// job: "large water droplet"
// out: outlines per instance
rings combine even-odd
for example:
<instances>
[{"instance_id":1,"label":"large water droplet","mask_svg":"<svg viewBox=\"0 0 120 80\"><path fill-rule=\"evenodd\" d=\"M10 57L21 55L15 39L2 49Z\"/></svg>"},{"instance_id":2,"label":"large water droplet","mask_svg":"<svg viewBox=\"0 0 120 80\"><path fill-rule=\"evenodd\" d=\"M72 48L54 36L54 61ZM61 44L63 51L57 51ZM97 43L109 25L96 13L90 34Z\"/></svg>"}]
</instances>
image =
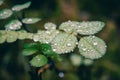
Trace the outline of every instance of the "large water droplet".
<instances>
[{"instance_id":1,"label":"large water droplet","mask_svg":"<svg viewBox=\"0 0 120 80\"><path fill-rule=\"evenodd\" d=\"M97 45L99 43L95 42L94 41L93 45Z\"/></svg>"}]
</instances>

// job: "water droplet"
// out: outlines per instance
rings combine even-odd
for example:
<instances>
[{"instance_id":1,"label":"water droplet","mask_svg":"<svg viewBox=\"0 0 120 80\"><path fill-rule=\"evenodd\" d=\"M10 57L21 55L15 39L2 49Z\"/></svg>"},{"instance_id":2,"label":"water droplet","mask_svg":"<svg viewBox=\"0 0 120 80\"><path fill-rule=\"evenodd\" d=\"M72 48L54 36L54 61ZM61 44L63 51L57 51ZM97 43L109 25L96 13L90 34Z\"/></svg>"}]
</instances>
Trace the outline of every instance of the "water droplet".
<instances>
[{"instance_id":1,"label":"water droplet","mask_svg":"<svg viewBox=\"0 0 120 80\"><path fill-rule=\"evenodd\" d=\"M82 48L83 51L86 51L86 48Z\"/></svg>"},{"instance_id":2,"label":"water droplet","mask_svg":"<svg viewBox=\"0 0 120 80\"><path fill-rule=\"evenodd\" d=\"M95 42L94 41L93 45L97 45L99 43Z\"/></svg>"},{"instance_id":3,"label":"water droplet","mask_svg":"<svg viewBox=\"0 0 120 80\"><path fill-rule=\"evenodd\" d=\"M70 43L67 44L68 48L69 47L73 45Z\"/></svg>"},{"instance_id":4,"label":"water droplet","mask_svg":"<svg viewBox=\"0 0 120 80\"><path fill-rule=\"evenodd\" d=\"M64 76L64 73L62 72L61 72L57 75L61 78L65 77Z\"/></svg>"},{"instance_id":5,"label":"water droplet","mask_svg":"<svg viewBox=\"0 0 120 80\"><path fill-rule=\"evenodd\" d=\"M54 51L56 51L55 47L53 50Z\"/></svg>"}]
</instances>

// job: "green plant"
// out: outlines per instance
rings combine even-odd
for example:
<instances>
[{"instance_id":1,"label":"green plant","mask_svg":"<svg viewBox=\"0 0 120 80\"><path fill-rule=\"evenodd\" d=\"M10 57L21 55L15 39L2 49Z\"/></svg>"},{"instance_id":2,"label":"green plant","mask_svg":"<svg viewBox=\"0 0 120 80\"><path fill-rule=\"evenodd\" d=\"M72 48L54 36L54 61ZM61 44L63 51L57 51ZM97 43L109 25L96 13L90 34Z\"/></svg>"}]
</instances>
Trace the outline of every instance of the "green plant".
<instances>
[{"instance_id":1,"label":"green plant","mask_svg":"<svg viewBox=\"0 0 120 80\"><path fill-rule=\"evenodd\" d=\"M11 21L5 25L5 30L0 30L0 42L1 44L5 42L11 43L16 41L17 39L22 40L29 39L33 41L24 45L23 47L22 54L25 56L29 56L34 55L32 59L28 62L32 65L30 66L39 67L45 66L50 60L54 61L52 62L61 61L61 59L59 55L62 54L74 52L74 50L77 48L81 56L76 55L72 55L71 59L74 65L78 65L78 67L80 63L79 62L75 63L76 62L75 59L77 58L78 61L81 61L82 59L76 57L79 57L83 56L85 60L83 60L83 63L87 65L91 64L92 63L94 59L98 59L102 57L105 54L106 50L106 46L105 42L101 39L95 36L94 34L98 33L104 26L105 25L104 22L98 21L85 21L81 22L75 21L68 21L64 22L58 27L53 23L50 22L45 24L44 26L45 30L38 30L38 32L36 33L32 33L27 30L25 25L35 23L41 20L38 18L19 18L18 16L18 18ZM27 8L30 6L31 2L26 2L28 3L13 6L11 9L4 9L0 11L0 19L4 19L8 18L14 14L18 13L17 12ZM72 53L74 54L76 53ZM90 63L87 63L88 62Z\"/></svg>"}]
</instances>

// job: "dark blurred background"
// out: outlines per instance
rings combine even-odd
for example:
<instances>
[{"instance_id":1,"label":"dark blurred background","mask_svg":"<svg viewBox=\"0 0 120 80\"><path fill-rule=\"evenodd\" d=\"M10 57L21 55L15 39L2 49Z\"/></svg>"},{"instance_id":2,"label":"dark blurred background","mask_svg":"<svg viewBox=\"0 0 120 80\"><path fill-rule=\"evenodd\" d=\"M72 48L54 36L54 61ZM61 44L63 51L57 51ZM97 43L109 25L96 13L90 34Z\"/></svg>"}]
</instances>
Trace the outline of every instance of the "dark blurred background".
<instances>
[{"instance_id":1,"label":"dark blurred background","mask_svg":"<svg viewBox=\"0 0 120 80\"><path fill-rule=\"evenodd\" d=\"M35 32L39 29L43 28L44 23L48 22L52 22L58 25L62 22L69 20L85 21L98 20L102 21L106 23L105 28L99 33L96 35L98 36L106 41L108 48L107 46L107 51L105 55L100 59L96 60L91 66L86 66L82 65L78 67L73 67L73 66L69 64L69 59L65 58L66 62L62 64L68 64L68 65L62 68L62 65L60 65L61 69L60 70L65 73L65 77L61 78L59 78L59 77L54 69L50 70L51 69L46 70L43 75L43 80L120 80L120 34L120 0L5 0L2 6L0 6L0 10L4 9L5 8L10 8L15 5L24 3L28 1L32 2L31 6L27 9L26 9L21 12L17 13L20 17L23 11L25 13L25 17L38 17L42 19L41 21L33 25L27 25L30 26L30 30L31 32ZM31 77L28 72L29 71L31 70L28 65L26 60L21 54L21 45L19 44L24 43L21 41L17 41L13 43L8 43L0 44L0 80L32 80ZM12 17L6 20L0 20L0 30L4 29L4 25L10 20L14 18L15 17ZM73 69L76 68L76 70Z\"/></svg>"}]
</instances>

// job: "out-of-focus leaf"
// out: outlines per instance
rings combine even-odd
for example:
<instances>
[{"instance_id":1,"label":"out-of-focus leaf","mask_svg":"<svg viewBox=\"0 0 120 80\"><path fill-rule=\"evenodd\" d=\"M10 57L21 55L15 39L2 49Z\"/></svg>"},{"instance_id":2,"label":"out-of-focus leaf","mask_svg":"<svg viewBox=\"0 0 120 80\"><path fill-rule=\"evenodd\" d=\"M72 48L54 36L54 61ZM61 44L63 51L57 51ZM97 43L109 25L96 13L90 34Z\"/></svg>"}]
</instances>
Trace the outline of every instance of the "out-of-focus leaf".
<instances>
[{"instance_id":1,"label":"out-of-focus leaf","mask_svg":"<svg viewBox=\"0 0 120 80\"><path fill-rule=\"evenodd\" d=\"M46 64L47 64L48 59L43 55L38 55L34 57L33 58L30 62L31 65L36 67L40 67L45 65Z\"/></svg>"},{"instance_id":2,"label":"out-of-focus leaf","mask_svg":"<svg viewBox=\"0 0 120 80\"><path fill-rule=\"evenodd\" d=\"M59 32L61 33L57 34L55 38L51 41L51 45L53 50L54 51L59 54L68 53L74 50L75 46L76 48L77 39L74 35L65 33L63 32Z\"/></svg>"},{"instance_id":3,"label":"out-of-focus leaf","mask_svg":"<svg viewBox=\"0 0 120 80\"><path fill-rule=\"evenodd\" d=\"M4 9L0 11L0 19L5 19L9 17L13 14L12 10L8 9Z\"/></svg>"},{"instance_id":4,"label":"out-of-focus leaf","mask_svg":"<svg viewBox=\"0 0 120 80\"><path fill-rule=\"evenodd\" d=\"M100 58L105 54L106 50L106 46L105 42L101 39L95 36L90 36L86 37L81 38L81 41L80 39L78 46L80 54L86 58L92 59L96 59Z\"/></svg>"},{"instance_id":5,"label":"out-of-focus leaf","mask_svg":"<svg viewBox=\"0 0 120 80\"><path fill-rule=\"evenodd\" d=\"M22 18L22 22L26 24L32 24L37 22L41 20L38 18L24 18L23 20Z\"/></svg>"},{"instance_id":6,"label":"out-of-focus leaf","mask_svg":"<svg viewBox=\"0 0 120 80\"><path fill-rule=\"evenodd\" d=\"M19 36L18 34L18 39L22 40L27 38L28 36L27 32L24 30L20 30L22 31L18 31Z\"/></svg>"},{"instance_id":7,"label":"out-of-focus leaf","mask_svg":"<svg viewBox=\"0 0 120 80\"><path fill-rule=\"evenodd\" d=\"M0 0L0 6L5 2L2 0Z\"/></svg>"},{"instance_id":8,"label":"out-of-focus leaf","mask_svg":"<svg viewBox=\"0 0 120 80\"><path fill-rule=\"evenodd\" d=\"M6 30L17 30L21 28L22 24L20 21L16 20L13 20L11 21L7 24L5 26Z\"/></svg>"},{"instance_id":9,"label":"out-of-focus leaf","mask_svg":"<svg viewBox=\"0 0 120 80\"><path fill-rule=\"evenodd\" d=\"M26 2L26 3L13 6L12 9L14 11L20 11L27 8L31 5L31 4L30 0L29 2Z\"/></svg>"}]
</instances>

